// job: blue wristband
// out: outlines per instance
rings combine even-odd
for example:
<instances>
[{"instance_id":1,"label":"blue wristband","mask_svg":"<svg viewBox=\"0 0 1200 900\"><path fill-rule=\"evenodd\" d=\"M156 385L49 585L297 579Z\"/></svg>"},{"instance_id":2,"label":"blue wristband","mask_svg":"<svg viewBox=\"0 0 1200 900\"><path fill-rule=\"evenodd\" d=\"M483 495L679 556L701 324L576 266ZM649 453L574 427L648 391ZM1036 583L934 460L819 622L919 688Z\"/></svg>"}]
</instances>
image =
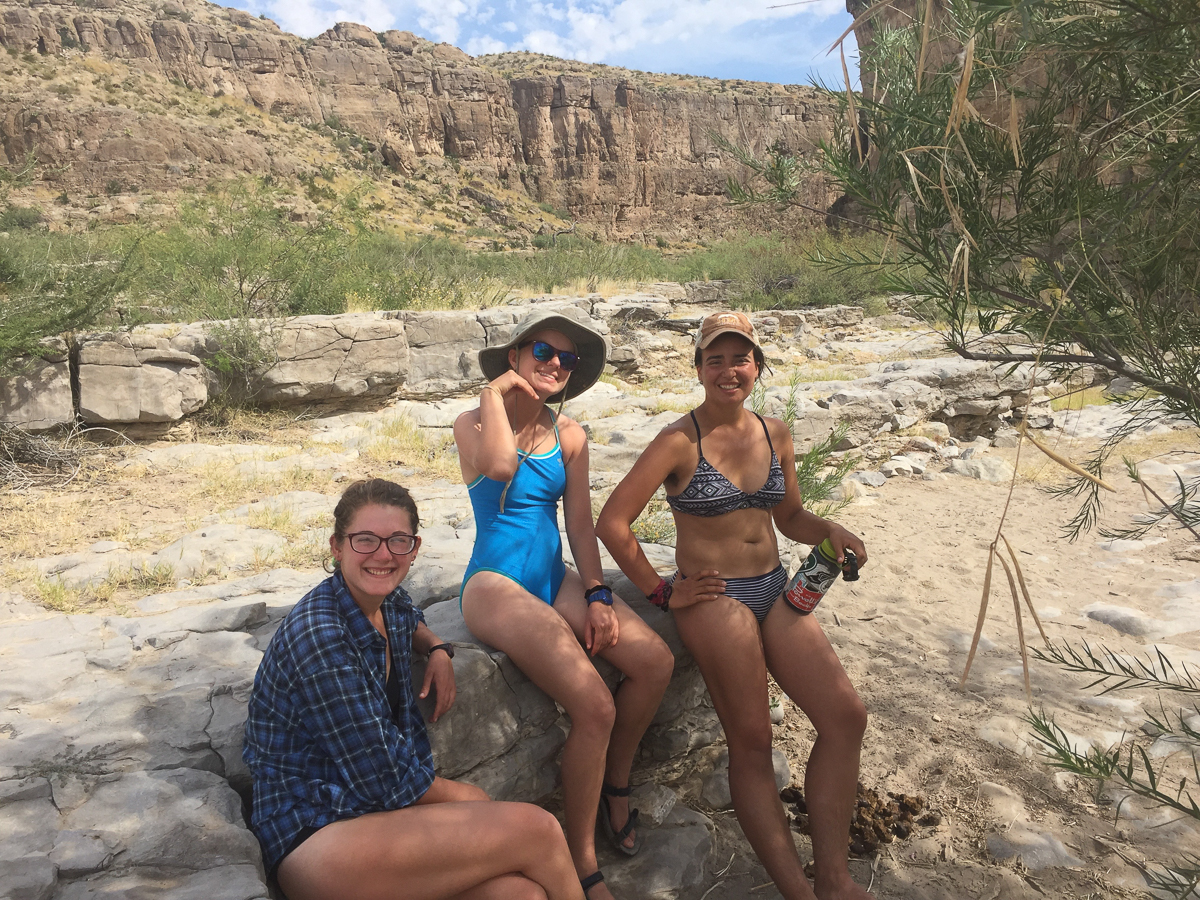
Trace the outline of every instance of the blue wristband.
<instances>
[{"instance_id":1,"label":"blue wristband","mask_svg":"<svg viewBox=\"0 0 1200 900\"><path fill-rule=\"evenodd\" d=\"M605 585L597 585L585 591L585 598L588 604L599 602L607 606L613 605L613 596L610 588Z\"/></svg>"}]
</instances>

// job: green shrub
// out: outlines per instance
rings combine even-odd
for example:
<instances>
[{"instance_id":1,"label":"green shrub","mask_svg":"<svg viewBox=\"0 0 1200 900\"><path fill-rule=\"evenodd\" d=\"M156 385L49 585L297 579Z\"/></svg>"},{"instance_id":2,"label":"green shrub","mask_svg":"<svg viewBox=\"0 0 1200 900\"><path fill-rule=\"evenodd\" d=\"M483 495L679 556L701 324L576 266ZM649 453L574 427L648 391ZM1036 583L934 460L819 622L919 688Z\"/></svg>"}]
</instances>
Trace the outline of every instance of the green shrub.
<instances>
[{"instance_id":1,"label":"green shrub","mask_svg":"<svg viewBox=\"0 0 1200 900\"><path fill-rule=\"evenodd\" d=\"M141 244L145 275L138 287L158 305L176 309L185 318L206 320L251 318L270 319L296 314L342 312L345 304L335 285L340 274L346 271L347 253L357 231L356 223L341 210L321 216L311 223L294 222L281 190L258 181L223 183L181 207L179 220L162 231L147 234Z\"/></svg>"},{"instance_id":2,"label":"green shrub","mask_svg":"<svg viewBox=\"0 0 1200 900\"><path fill-rule=\"evenodd\" d=\"M807 306L825 306L841 304L863 305L869 298L884 294L885 288L878 273L866 267L845 271L832 271L822 262L836 251L851 251L878 256L882 255L882 242L871 238L843 238L815 233L794 237L744 235L715 243L706 249L670 260L667 267L671 280L683 282L696 280L729 279L742 285L740 300L742 304L754 309L773 308L789 309Z\"/></svg>"},{"instance_id":3,"label":"green shrub","mask_svg":"<svg viewBox=\"0 0 1200 900\"><path fill-rule=\"evenodd\" d=\"M111 256L87 237L16 232L0 244L0 375L12 374L22 366L21 360L41 355L46 351L41 339L70 331L94 326L100 317L111 308L116 294L127 284L132 271L129 253Z\"/></svg>"},{"instance_id":4,"label":"green shrub","mask_svg":"<svg viewBox=\"0 0 1200 900\"><path fill-rule=\"evenodd\" d=\"M0 213L0 231L29 230L42 223L43 217L41 210L34 207L24 207L9 205Z\"/></svg>"}]
</instances>

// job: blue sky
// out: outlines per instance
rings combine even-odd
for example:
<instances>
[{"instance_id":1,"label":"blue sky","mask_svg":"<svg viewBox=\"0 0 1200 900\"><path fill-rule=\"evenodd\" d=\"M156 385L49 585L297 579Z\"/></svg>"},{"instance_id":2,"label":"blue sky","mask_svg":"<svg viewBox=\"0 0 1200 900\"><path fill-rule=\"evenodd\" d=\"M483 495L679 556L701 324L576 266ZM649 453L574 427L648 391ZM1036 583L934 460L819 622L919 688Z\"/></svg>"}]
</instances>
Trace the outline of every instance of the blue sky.
<instances>
[{"instance_id":1,"label":"blue sky","mask_svg":"<svg viewBox=\"0 0 1200 900\"><path fill-rule=\"evenodd\" d=\"M473 55L511 50L529 50L568 58L650 71L790 83L809 83L817 75L831 85L843 83L839 55L825 52L851 21L844 0L805 0L777 6L787 0L343 0L243 0L238 6L273 19L285 30L306 37L315 36L339 21L359 22L377 31L393 28L411 31L430 40L450 42ZM857 81L856 51L851 36L845 45L850 72Z\"/></svg>"}]
</instances>

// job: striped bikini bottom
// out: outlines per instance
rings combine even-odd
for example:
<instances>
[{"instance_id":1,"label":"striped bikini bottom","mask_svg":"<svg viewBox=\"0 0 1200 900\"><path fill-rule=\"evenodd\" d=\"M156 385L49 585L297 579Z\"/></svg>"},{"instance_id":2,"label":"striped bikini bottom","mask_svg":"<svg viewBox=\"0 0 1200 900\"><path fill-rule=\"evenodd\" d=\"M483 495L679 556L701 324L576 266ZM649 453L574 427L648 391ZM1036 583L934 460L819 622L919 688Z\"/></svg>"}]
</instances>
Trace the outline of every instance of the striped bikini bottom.
<instances>
[{"instance_id":1,"label":"striped bikini bottom","mask_svg":"<svg viewBox=\"0 0 1200 900\"><path fill-rule=\"evenodd\" d=\"M750 609L761 624L764 620L776 601L782 594L787 584L788 574L783 565L779 564L775 569L762 575L744 578L725 578L725 594L742 603ZM677 572L672 581L679 576Z\"/></svg>"}]
</instances>

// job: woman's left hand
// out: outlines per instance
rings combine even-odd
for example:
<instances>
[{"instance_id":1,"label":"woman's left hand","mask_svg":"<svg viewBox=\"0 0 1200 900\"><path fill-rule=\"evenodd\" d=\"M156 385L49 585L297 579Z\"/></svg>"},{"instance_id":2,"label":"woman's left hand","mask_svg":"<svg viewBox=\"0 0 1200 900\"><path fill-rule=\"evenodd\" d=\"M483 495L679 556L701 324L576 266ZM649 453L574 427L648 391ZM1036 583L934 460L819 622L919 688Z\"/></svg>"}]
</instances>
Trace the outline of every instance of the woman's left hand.
<instances>
[{"instance_id":1,"label":"woman's left hand","mask_svg":"<svg viewBox=\"0 0 1200 900\"><path fill-rule=\"evenodd\" d=\"M829 539L837 557L839 563L844 562L844 553L847 549L853 552L857 558L859 568L867 563L867 552L863 541L853 533L841 526L834 523L830 523Z\"/></svg>"},{"instance_id":2,"label":"woman's left hand","mask_svg":"<svg viewBox=\"0 0 1200 900\"><path fill-rule=\"evenodd\" d=\"M457 691L452 660L445 652L435 652L429 659L426 666L424 680L419 696L422 700L428 696L431 686L436 690L436 700L434 712L430 717L430 722L436 722L454 703Z\"/></svg>"},{"instance_id":3,"label":"woman's left hand","mask_svg":"<svg viewBox=\"0 0 1200 900\"><path fill-rule=\"evenodd\" d=\"M584 628L585 645L590 655L595 656L616 645L619 635L619 624L617 616L612 607L599 602L595 602L588 605L586 624Z\"/></svg>"}]
</instances>

